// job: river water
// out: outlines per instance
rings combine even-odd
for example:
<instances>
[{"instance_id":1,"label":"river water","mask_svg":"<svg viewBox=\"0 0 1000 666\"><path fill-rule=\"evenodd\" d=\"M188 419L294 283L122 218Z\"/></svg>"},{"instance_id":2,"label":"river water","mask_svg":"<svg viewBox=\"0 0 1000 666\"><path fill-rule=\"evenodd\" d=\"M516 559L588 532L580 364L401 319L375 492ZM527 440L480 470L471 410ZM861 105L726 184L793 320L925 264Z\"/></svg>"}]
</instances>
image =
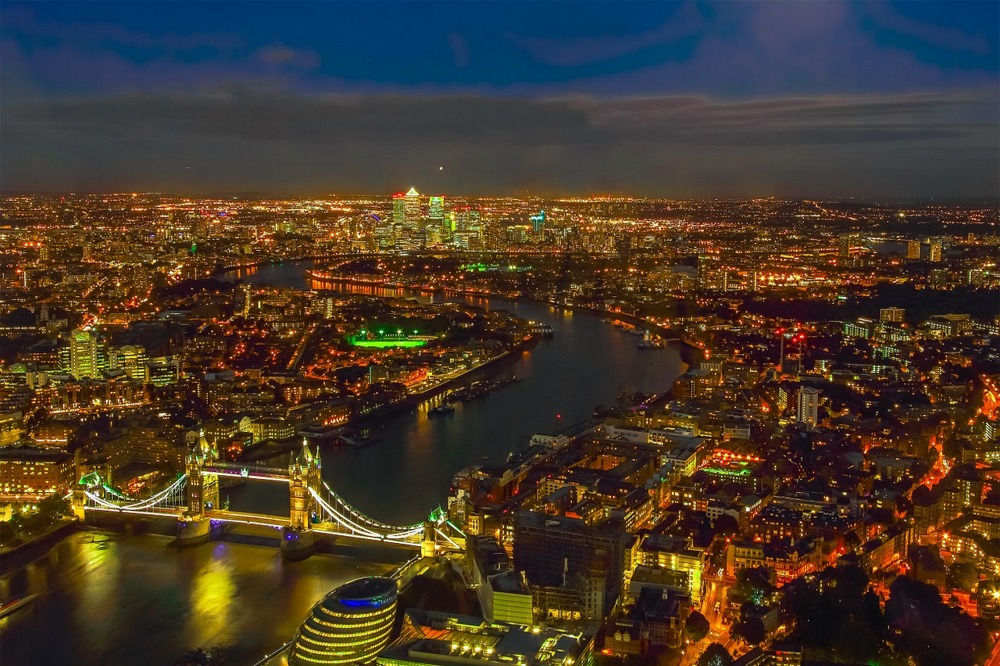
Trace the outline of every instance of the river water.
<instances>
[{"instance_id":1,"label":"river water","mask_svg":"<svg viewBox=\"0 0 1000 666\"><path fill-rule=\"evenodd\" d=\"M283 562L276 548L249 542L215 542L183 549L169 547L169 538L147 535L93 542L94 536L81 533L61 542L49 555L0 579L0 595L40 594L30 607L0 621L0 661L4 664L167 664L195 646L229 645L232 664L247 663L290 638L312 604L340 582L360 575L389 571L405 554L363 552L315 556L298 563ZM451 479L461 468L484 461L501 462L511 452L524 448L532 434L549 431L587 419L597 404L611 405L621 391L663 392L684 369L676 350L639 351L637 337L623 333L591 313L558 309L542 304L456 296L472 306L506 309L520 317L552 325L555 337L541 342L503 370L523 378L477 401L457 404L453 415L427 417L428 404L385 417L373 425L379 441L362 449L331 449L322 451L323 477L342 497L373 517L396 525L419 521L447 498ZM226 491L234 509L282 514L288 511L287 490L279 484L252 482ZM309 288L304 272L309 261L261 267L239 276L256 283ZM344 286L341 290L382 296L401 295L426 300L429 296L362 286Z\"/></svg>"}]
</instances>

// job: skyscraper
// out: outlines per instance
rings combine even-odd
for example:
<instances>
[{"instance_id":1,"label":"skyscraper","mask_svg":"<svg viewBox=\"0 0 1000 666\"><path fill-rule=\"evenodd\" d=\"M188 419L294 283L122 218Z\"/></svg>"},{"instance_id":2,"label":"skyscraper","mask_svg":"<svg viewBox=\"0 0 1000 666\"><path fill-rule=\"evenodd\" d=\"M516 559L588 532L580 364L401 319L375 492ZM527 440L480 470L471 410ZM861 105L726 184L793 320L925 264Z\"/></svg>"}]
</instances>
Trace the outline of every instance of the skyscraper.
<instances>
[{"instance_id":1,"label":"skyscraper","mask_svg":"<svg viewBox=\"0 0 1000 666\"><path fill-rule=\"evenodd\" d=\"M905 309L896 307L880 308L880 316L879 318L881 322L901 323L905 321Z\"/></svg>"},{"instance_id":2,"label":"skyscraper","mask_svg":"<svg viewBox=\"0 0 1000 666\"><path fill-rule=\"evenodd\" d=\"M838 239L838 257L844 259L850 258L851 253L851 249L854 236L851 234L841 234Z\"/></svg>"},{"instance_id":3,"label":"skyscraper","mask_svg":"<svg viewBox=\"0 0 1000 666\"><path fill-rule=\"evenodd\" d=\"M431 223L440 224L444 217L444 196L431 196L429 199L429 211L428 216Z\"/></svg>"},{"instance_id":4,"label":"skyscraper","mask_svg":"<svg viewBox=\"0 0 1000 666\"><path fill-rule=\"evenodd\" d=\"M404 193L395 193L393 196L392 223L396 225L403 226L405 223L405 204L406 202Z\"/></svg>"},{"instance_id":5,"label":"skyscraper","mask_svg":"<svg viewBox=\"0 0 1000 666\"><path fill-rule=\"evenodd\" d=\"M943 243L941 239L932 239L929 243L929 261L934 262L941 262L942 260Z\"/></svg>"},{"instance_id":6,"label":"skyscraper","mask_svg":"<svg viewBox=\"0 0 1000 666\"><path fill-rule=\"evenodd\" d=\"M443 196L433 196L429 198L428 219L425 236L428 245L430 245L450 240L451 236L451 232L450 225L445 224L445 213L444 208L445 204Z\"/></svg>"},{"instance_id":7,"label":"skyscraper","mask_svg":"<svg viewBox=\"0 0 1000 666\"><path fill-rule=\"evenodd\" d=\"M906 259L919 260L921 255L921 248L922 244L920 240L909 240L907 243L907 252Z\"/></svg>"},{"instance_id":8,"label":"skyscraper","mask_svg":"<svg viewBox=\"0 0 1000 666\"><path fill-rule=\"evenodd\" d=\"M396 245L399 250L406 251L419 250L424 245L424 229L422 224L420 195L413 187L404 195L395 195L394 200L394 221L398 219Z\"/></svg>"},{"instance_id":9,"label":"skyscraper","mask_svg":"<svg viewBox=\"0 0 1000 666\"><path fill-rule=\"evenodd\" d=\"M533 231L536 236L543 232L546 220L546 214L544 210L540 210L539 214L530 216L530 219L533 227Z\"/></svg>"},{"instance_id":10,"label":"skyscraper","mask_svg":"<svg viewBox=\"0 0 1000 666\"><path fill-rule=\"evenodd\" d=\"M95 378L99 376L97 345L97 337L93 332L76 328L70 333L69 342L69 372L78 379L83 378Z\"/></svg>"},{"instance_id":11,"label":"skyscraper","mask_svg":"<svg viewBox=\"0 0 1000 666\"><path fill-rule=\"evenodd\" d=\"M811 428L815 427L818 421L818 407L820 391L814 388L805 386L800 388L798 396L797 413L797 421L806 424Z\"/></svg>"},{"instance_id":12,"label":"skyscraper","mask_svg":"<svg viewBox=\"0 0 1000 666\"><path fill-rule=\"evenodd\" d=\"M404 226L409 230L416 231L420 229L421 219L421 202L420 195L412 186L404 197Z\"/></svg>"}]
</instances>

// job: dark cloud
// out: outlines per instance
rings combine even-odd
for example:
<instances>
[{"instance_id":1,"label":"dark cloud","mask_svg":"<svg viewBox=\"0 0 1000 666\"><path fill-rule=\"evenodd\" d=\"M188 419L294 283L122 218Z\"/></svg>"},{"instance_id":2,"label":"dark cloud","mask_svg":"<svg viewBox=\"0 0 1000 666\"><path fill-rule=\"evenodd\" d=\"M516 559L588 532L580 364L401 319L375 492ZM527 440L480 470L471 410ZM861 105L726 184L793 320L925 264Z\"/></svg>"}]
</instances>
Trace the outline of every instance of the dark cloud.
<instances>
[{"instance_id":1,"label":"dark cloud","mask_svg":"<svg viewBox=\"0 0 1000 666\"><path fill-rule=\"evenodd\" d=\"M0 129L5 156L0 168L3 189L107 189L122 183L134 189L325 192L342 187L356 191L387 191L425 179L429 189L454 192L509 193L525 189L549 192L623 191L657 196L745 192L831 196L918 195L994 197L1000 147L997 101L988 91L888 96L794 98L726 103L699 97L602 100L585 97L549 100L485 99L480 97L330 96L229 90L208 95L140 94L4 106ZM444 175L433 173L439 164L447 165Z\"/></svg>"},{"instance_id":2,"label":"dark cloud","mask_svg":"<svg viewBox=\"0 0 1000 666\"><path fill-rule=\"evenodd\" d=\"M1000 175L997 3L868 5L831 0L822 2L546 3L206 3L4 3L0 12L0 187L7 189L127 189L191 191L390 191L415 181L429 190L472 193L625 191L640 194L800 194L820 196L996 196Z\"/></svg>"}]
</instances>

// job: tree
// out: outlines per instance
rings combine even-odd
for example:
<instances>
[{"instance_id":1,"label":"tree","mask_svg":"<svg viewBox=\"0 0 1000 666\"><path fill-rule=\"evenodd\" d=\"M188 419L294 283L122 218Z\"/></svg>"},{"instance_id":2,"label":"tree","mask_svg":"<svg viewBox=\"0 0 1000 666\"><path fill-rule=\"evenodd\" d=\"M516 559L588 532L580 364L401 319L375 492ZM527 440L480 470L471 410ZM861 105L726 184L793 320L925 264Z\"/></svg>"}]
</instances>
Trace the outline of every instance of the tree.
<instances>
[{"instance_id":1,"label":"tree","mask_svg":"<svg viewBox=\"0 0 1000 666\"><path fill-rule=\"evenodd\" d=\"M733 662L733 658L725 647L721 643L712 642L699 657L697 663L698 666L730 666Z\"/></svg>"},{"instance_id":2,"label":"tree","mask_svg":"<svg viewBox=\"0 0 1000 666\"><path fill-rule=\"evenodd\" d=\"M956 666L965 666L983 662L988 652L987 634L978 623L960 609L950 607L943 602L936 587L899 575L890 586L890 597L885 606L885 621L891 630L892 641L899 652L911 656L922 666L929 666L933 664L952 664Z\"/></svg>"},{"instance_id":3,"label":"tree","mask_svg":"<svg viewBox=\"0 0 1000 666\"><path fill-rule=\"evenodd\" d=\"M766 629L760 618L751 616L744 619L734 625L731 630L732 636L745 642L750 645L756 646L763 642L766 635Z\"/></svg>"},{"instance_id":4,"label":"tree","mask_svg":"<svg viewBox=\"0 0 1000 666\"><path fill-rule=\"evenodd\" d=\"M762 605L773 589L771 584L768 568L762 567L741 569L736 573L736 582L729 592L730 599L741 603L749 601L757 605Z\"/></svg>"},{"instance_id":5,"label":"tree","mask_svg":"<svg viewBox=\"0 0 1000 666\"><path fill-rule=\"evenodd\" d=\"M971 592L978 581L978 572L976 566L969 562L958 562L951 567L948 573L947 582L951 587L958 588L964 591Z\"/></svg>"},{"instance_id":6,"label":"tree","mask_svg":"<svg viewBox=\"0 0 1000 666\"><path fill-rule=\"evenodd\" d=\"M723 513L716 518L714 526L717 533L722 534L736 534L739 530L739 523L736 518L729 514Z\"/></svg>"},{"instance_id":7,"label":"tree","mask_svg":"<svg viewBox=\"0 0 1000 666\"><path fill-rule=\"evenodd\" d=\"M704 639L707 635L710 629L710 623L704 615L697 611L693 611L688 617L686 621L685 628L688 637L691 641L696 643Z\"/></svg>"}]
</instances>

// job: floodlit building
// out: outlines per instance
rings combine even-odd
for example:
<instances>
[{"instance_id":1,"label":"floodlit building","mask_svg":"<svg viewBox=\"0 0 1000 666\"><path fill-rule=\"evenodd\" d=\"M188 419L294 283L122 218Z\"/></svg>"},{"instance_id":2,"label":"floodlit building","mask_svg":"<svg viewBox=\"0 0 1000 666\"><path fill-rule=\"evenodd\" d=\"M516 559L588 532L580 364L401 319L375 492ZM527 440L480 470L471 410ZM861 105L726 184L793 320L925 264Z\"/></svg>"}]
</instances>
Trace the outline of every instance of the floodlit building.
<instances>
[{"instance_id":1,"label":"floodlit building","mask_svg":"<svg viewBox=\"0 0 1000 666\"><path fill-rule=\"evenodd\" d=\"M65 492L73 480L74 464L72 454L58 450L17 447L0 449L0 499L8 501L36 501L57 493Z\"/></svg>"},{"instance_id":2,"label":"floodlit building","mask_svg":"<svg viewBox=\"0 0 1000 666\"><path fill-rule=\"evenodd\" d=\"M532 664L539 666L569 666L575 662L582 647L579 636L558 629L533 627L503 623L490 623L482 618L411 609L407 611L399 638L378 656L378 666L474 666Z\"/></svg>"},{"instance_id":3,"label":"floodlit building","mask_svg":"<svg viewBox=\"0 0 1000 666\"><path fill-rule=\"evenodd\" d=\"M93 332L76 328L70 333L69 342L69 371L76 379L89 378L98 378L100 374L98 363L97 337Z\"/></svg>"},{"instance_id":4,"label":"floodlit building","mask_svg":"<svg viewBox=\"0 0 1000 666\"><path fill-rule=\"evenodd\" d=\"M397 586L395 581L381 577L368 577L355 580L340 586L328 594L314 606L296 634L288 654L290 664L296 666L316 664L365 664L374 662L376 657L388 644L394 621L397 603Z\"/></svg>"}]
</instances>

